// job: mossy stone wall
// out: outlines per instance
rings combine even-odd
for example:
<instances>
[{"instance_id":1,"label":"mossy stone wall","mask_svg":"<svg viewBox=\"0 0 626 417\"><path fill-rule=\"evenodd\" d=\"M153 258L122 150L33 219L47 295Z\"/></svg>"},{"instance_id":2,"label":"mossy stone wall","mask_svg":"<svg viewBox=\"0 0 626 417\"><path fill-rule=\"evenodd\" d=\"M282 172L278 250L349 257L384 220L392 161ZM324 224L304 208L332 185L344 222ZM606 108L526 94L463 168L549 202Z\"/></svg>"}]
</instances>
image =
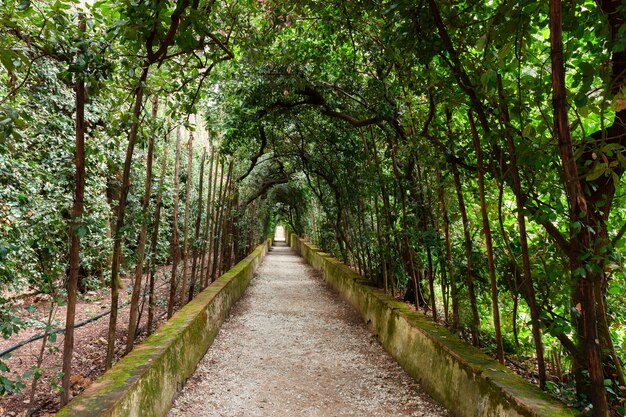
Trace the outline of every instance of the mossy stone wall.
<instances>
[{"instance_id":1,"label":"mossy stone wall","mask_svg":"<svg viewBox=\"0 0 626 417\"><path fill-rule=\"evenodd\" d=\"M292 233L288 233L288 242L293 249L302 256L315 268L322 271L327 282L358 310L386 349L411 376L421 383L426 391L456 416L479 417L512 417L517 416L548 417L567 417L579 415L576 411L565 406L476 348L463 341L425 316L374 287L357 273L326 253Z\"/></svg>"},{"instance_id":2,"label":"mossy stone wall","mask_svg":"<svg viewBox=\"0 0 626 417\"><path fill-rule=\"evenodd\" d=\"M152 335L134 349L59 412L57 416L61 417L104 416L138 416L155 417L167 415L175 396L182 388L187 378L191 375L211 344L234 303L240 298L271 245L271 238L256 248L254 252L223 275L203 291L192 301L186 305Z\"/></svg>"}]
</instances>

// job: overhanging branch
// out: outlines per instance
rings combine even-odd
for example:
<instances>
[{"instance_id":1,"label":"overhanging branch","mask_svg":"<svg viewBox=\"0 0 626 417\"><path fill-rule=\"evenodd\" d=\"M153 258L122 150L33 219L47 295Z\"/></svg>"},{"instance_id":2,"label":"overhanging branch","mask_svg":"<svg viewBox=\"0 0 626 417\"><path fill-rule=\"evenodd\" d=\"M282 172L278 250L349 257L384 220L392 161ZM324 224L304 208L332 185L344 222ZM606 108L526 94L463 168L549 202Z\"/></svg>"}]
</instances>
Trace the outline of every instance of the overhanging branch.
<instances>
[{"instance_id":1,"label":"overhanging branch","mask_svg":"<svg viewBox=\"0 0 626 417\"><path fill-rule=\"evenodd\" d=\"M251 162L250 166L246 172L237 179L237 182L240 182L248 176L252 171L255 167L258 160L264 153L267 143L267 139L265 131L263 125L259 123L259 132L261 140L260 150L250 158Z\"/></svg>"}]
</instances>

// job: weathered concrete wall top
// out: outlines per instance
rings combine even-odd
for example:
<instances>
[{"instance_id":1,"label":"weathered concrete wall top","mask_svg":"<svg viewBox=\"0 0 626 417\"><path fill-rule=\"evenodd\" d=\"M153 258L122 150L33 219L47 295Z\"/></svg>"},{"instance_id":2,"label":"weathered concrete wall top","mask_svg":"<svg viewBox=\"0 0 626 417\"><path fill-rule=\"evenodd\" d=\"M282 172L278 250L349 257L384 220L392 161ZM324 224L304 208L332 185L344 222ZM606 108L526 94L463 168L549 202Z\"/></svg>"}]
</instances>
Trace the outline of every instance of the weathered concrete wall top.
<instances>
[{"instance_id":1,"label":"weathered concrete wall top","mask_svg":"<svg viewBox=\"0 0 626 417\"><path fill-rule=\"evenodd\" d=\"M247 287L255 271L262 261L270 246L272 240L268 240L256 248L254 252L218 279L203 291L192 301L186 305L152 335L123 358L84 392L78 396L56 415L62 417L99 416L165 416L170 408L174 397L182 387L187 378L191 375L211 344L231 307L241 296Z\"/></svg>"},{"instance_id":2,"label":"weathered concrete wall top","mask_svg":"<svg viewBox=\"0 0 626 417\"><path fill-rule=\"evenodd\" d=\"M496 361L457 337L442 326L435 323L425 316L380 290L373 287L357 273L329 255L322 252L316 247L290 232L286 241L315 268L323 271L325 279L360 312L366 322L371 323L371 327L383 345L405 370L420 383L437 400L457 416L479 417L514 416L545 417L568 417L580 415L574 410L569 408Z\"/></svg>"}]
</instances>

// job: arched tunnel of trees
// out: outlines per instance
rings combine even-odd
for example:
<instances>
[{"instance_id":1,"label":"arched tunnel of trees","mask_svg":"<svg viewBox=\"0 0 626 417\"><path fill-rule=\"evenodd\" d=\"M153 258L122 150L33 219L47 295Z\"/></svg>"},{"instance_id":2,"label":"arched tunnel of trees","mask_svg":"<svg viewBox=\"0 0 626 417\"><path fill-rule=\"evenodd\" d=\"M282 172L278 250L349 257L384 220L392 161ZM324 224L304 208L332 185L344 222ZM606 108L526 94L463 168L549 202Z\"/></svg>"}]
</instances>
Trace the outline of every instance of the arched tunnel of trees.
<instances>
[{"instance_id":1,"label":"arched tunnel of trees","mask_svg":"<svg viewBox=\"0 0 626 417\"><path fill-rule=\"evenodd\" d=\"M615 0L485 1L412 0L356 1L299 1L126 0L122 1L0 0L0 324L6 349L39 333L26 354L0 357L0 404L36 412L56 409L80 389L71 366L91 380L132 348L134 344L252 250L280 224L320 246L393 295L408 302L568 404L594 416L624 415L625 382L622 366L626 348L625 201L621 179L626 165L626 4ZM109 330L78 342L73 325L109 310L99 321ZM101 297L98 309L87 309L92 298Z\"/></svg>"}]
</instances>

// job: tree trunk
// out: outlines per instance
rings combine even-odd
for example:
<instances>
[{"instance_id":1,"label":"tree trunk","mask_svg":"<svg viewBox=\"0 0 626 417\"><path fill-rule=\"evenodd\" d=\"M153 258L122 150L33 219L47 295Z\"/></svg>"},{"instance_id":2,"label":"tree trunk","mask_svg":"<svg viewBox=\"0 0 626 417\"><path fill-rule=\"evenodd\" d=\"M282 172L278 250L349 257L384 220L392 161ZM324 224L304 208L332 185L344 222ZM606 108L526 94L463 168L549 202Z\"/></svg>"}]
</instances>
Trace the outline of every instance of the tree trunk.
<instances>
[{"instance_id":1,"label":"tree trunk","mask_svg":"<svg viewBox=\"0 0 626 417\"><path fill-rule=\"evenodd\" d=\"M46 348L52 328L53 317L55 312L56 306L54 298L52 298L50 302L46 325L38 355L36 355L36 362L35 369L41 369L45 356ZM35 372L33 376L29 397L29 402L28 400L29 407L25 415L28 417L32 416L36 411L35 406L35 398L38 384L41 378L40 372ZM69 391L67 391L68 402L69 400ZM68 388L69 390L69 383Z\"/></svg>"},{"instance_id":2,"label":"tree trunk","mask_svg":"<svg viewBox=\"0 0 626 417\"><path fill-rule=\"evenodd\" d=\"M520 238L520 247L522 259L525 286L528 297L529 307L531 315L532 329L537 358L540 387L545 390L546 376L544 353L540 330L540 313L536 298L532 275L528 242L524 212L524 198L522 194L521 181L516 156L516 147L509 127L510 123L508 109L504 100L502 84L499 74L497 79L498 85L500 105L500 114L505 127L505 136L508 146L510 162L510 174L513 181L513 188L516 199L517 211L517 219Z\"/></svg>"},{"instance_id":3,"label":"tree trunk","mask_svg":"<svg viewBox=\"0 0 626 417\"><path fill-rule=\"evenodd\" d=\"M232 195L231 214L229 224L230 235L229 239L231 248L226 270L230 269L236 264L239 242L238 243L239 233L239 204L240 206L239 197L239 191L236 183L233 180L232 187L233 188Z\"/></svg>"},{"instance_id":4,"label":"tree trunk","mask_svg":"<svg viewBox=\"0 0 626 417\"><path fill-rule=\"evenodd\" d=\"M184 238L183 259L183 270L181 278L181 306L186 303L187 295L188 269L188 232L190 216L190 199L191 195L192 173L193 141L194 139L192 130L189 132L188 149L187 172L186 184L185 205L185 214L183 234Z\"/></svg>"},{"instance_id":5,"label":"tree trunk","mask_svg":"<svg viewBox=\"0 0 626 417\"><path fill-rule=\"evenodd\" d=\"M418 309L426 304L422 294L421 287L417 274L413 252L408 239L408 232L406 195L398 165L396 144L390 137L389 142L389 147L391 152L393 172L399 189L402 214L401 218L403 231L402 232L402 243L405 263L409 277L412 281L414 294L414 303ZM408 292L409 297L405 296L405 301L410 301L410 292Z\"/></svg>"},{"instance_id":6,"label":"tree trunk","mask_svg":"<svg viewBox=\"0 0 626 417\"><path fill-rule=\"evenodd\" d=\"M218 275L221 276L225 271L227 253L230 249L229 240L229 236L227 236L228 224L230 215L232 200L232 190L231 183L232 181L233 159L229 163L227 176L222 200L226 206L224 207L224 211L222 215L222 222L220 235L223 242L221 249L221 253L219 261Z\"/></svg>"},{"instance_id":7,"label":"tree trunk","mask_svg":"<svg viewBox=\"0 0 626 417\"><path fill-rule=\"evenodd\" d=\"M208 244L209 244L207 255L207 266L205 276L205 286L208 286L211 281L211 269L214 264L214 260L212 256L215 244L214 240L217 220L216 218L217 214L216 199L219 195L217 188L218 171L220 170L219 156L219 143L216 148L215 165L215 170L213 174L212 195L210 199L211 213L210 219L211 223L209 227L210 233ZM222 168L223 170L223 163Z\"/></svg>"},{"instance_id":8,"label":"tree trunk","mask_svg":"<svg viewBox=\"0 0 626 417\"><path fill-rule=\"evenodd\" d=\"M206 147L205 147L202 154L199 177L197 212L194 234L194 239L192 247L192 265L190 285L188 300L189 301L193 300L196 281L196 273L198 257L197 243L199 239L203 207L203 194L204 172L204 168L206 156Z\"/></svg>"},{"instance_id":9,"label":"tree trunk","mask_svg":"<svg viewBox=\"0 0 626 417\"><path fill-rule=\"evenodd\" d=\"M138 84L135 90L135 101L132 116L132 122L129 135L122 178L122 183L117 213L117 218L114 236L114 244L111 274L111 311L109 323L107 343L107 350L105 364L105 369L110 369L112 365L115 348L118 308L120 282L119 271L121 257L122 233L124 225L124 219L128 194L130 186L130 178L134 149L138 131L143 100L144 87L148 74L150 64L146 63L143 68Z\"/></svg>"},{"instance_id":10,"label":"tree trunk","mask_svg":"<svg viewBox=\"0 0 626 417\"><path fill-rule=\"evenodd\" d=\"M144 260L145 246L147 235L149 206L150 202L152 177L152 169L154 148L154 144L156 129L156 120L158 108L158 99L155 94L152 99L152 119L153 125L151 135L149 140L147 158L145 187L142 207L143 215L142 224L137 246L137 263L134 275L134 283L131 298L127 340L125 353L128 354L132 349L136 334L138 324L137 321L141 283L144 273Z\"/></svg>"},{"instance_id":11,"label":"tree trunk","mask_svg":"<svg viewBox=\"0 0 626 417\"><path fill-rule=\"evenodd\" d=\"M371 199L371 204L373 204L375 208L375 213L377 237L378 238L379 254L381 260L381 264L383 287L384 291L387 292L389 291L389 283L386 258L387 258L386 251L388 247L386 240L382 236L380 220L380 212L378 204L378 201Z\"/></svg>"},{"instance_id":12,"label":"tree trunk","mask_svg":"<svg viewBox=\"0 0 626 417\"><path fill-rule=\"evenodd\" d=\"M359 230L362 252L363 250L363 261L365 266L366 274L365 274L368 279L371 279L373 274L370 248L369 239L369 232L367 229L365 214L365 210L362 191L362 188L359 188L357 197L358 199L358 212Z\"/></svg>"},{"instance_id":13,"label":"tree trunk","mask_svg":"<svg viewBox=\"0 0 626 417\"><path fill-rule=\"evenodd\" d=\"M222 160L221 165L219 185L219 190L217 195L216 208L213 237L213 250L212 259L211 278L211 282L215 282L217 271L218 265L219 243L219 226L221 223L221 217L223 209L224 173L224 160Z\"/></svg>"},{"instance_id":14,"label":"tree trunk","mask_svg":"<svg viewBox=\"0 0 626 417\"><path fill-rule=\"evenodd\" d=\"M454 178L455 185L463 227L465 250L467 261L467 279L468 291L472 315L471 333L472 339L472 343L475 347L480 345L480 322L474 286L474 275L472 257L472 245L469 227L469 222L462 189L460 177L456 163L452 162L451 167Z\"/></svg>"},{"instance_id":15,"label":"tree trunk","mask_svg":"<svg viewBox=\"0 0 626 417\"><path fill-rule=\"evenodd\" d=\"M152 230L151 243L148 264L149 278L148 303L147 334L151 334L154 320L155 294L156 254L157 254L158 238L162 207L162 197L166 174L169 137L170 133L168 124L168 131L165 136L164 147L160 170L160 178L157 192L154 222Z\"/></svg>"},{"instance_id":16,"label":"tree trunk","mask_svg":"<svg viewBox=\"0 0 626 417\"><path fill-rule=\"evenodd\" d=\"M209 174L207 182L207 199L206 204L207 204L205 221L203 235L203 243L199 275L201 283L201 288L205 288L207 286L206 273L209 267L208 247L209 243L209 229L211 224L212 204L212 187L211 187L213 175L213 167L215 156L215 149L211 148L210 151ZM207 262L205 267L205 258Z\"/></svg>"},{"instance_id":17,"label":"tree trunk","mask_svg":"<svg viewBox=\"0 0 626 417\"><path fill-rule=\"evenodd\" d=\"M170 289L168 303L167 316L168 320L173 314L176 297L176 292L177 284L176 280L178 265L180 254L180 247L178 229L178 217L179 195L180 156L181 146L181 139L180 128L177 128L176 133L176 149L175 160L174 183L174 193L171 248L172 264L170 283Z\"/></svg>"},{"instance_id":18,"label":"tree trunk","mask_svg":"<svg viewBox=\"0 0 626 417\"><path fill-rule=\"evenodd\" d=\"M84 208L85 176L85 127L84 110L86 98L84 79L77 77L75 89L76 101L75 148L75 164L76 168L75 183L75 192L72 213L72 223L69 228L69 232L71 243L69 258L68 297L66 315L62 371L63 371L61 399L61 407L69 402L71 373L74 341L74 330L77 290L80 266L80 235L77 229L82 226L82 219ZM79 17L79 30L84 33L86 29L85 17L82 13Z\"/></svg>"},{"instance_id":19,"label":"tree trunk","mask_svg":"<svg viewBox=\"0 0 626 417\"><path fill-rule=\"evenodd\" d=\"M420 205L420 217L422 224L423 231L428 231L429 227L434 228L430 219L431 206L430 201L431 197L427 180L423 179L421 168L417 165L417 181L418 188L417 193ZM434 287L434 270L432 256L432 252L430 243L425 244L427 257L427 278L429 287L431 308L434 322L438 322L438 318L436 306L436 301ZM425 197L424 189L427 192Z\"/></svg>"},{"instance_id":20,"label":"tree trunk","mask_svg":"<svg viewBox=\"0 0 626 417\"><path fill-rule=\"evenodd\" d=\"M576 297L580 299L579 303L582 317L583 342L589 375L591 396L594 417L604 417L609 415L608 404L604 387L604 378L602 362L602 347L598 342L596 299L594 295L594 281L602 279L601 274L580 274L575 271L585 270L585 264L581 257L587 247L593 247L593 238L589 236L589 228L593 230L596 225L592 224L588 211L587 201L582 189L572 143L568 117L568 105L566 95L562 31L561 0L550 0L550 37L554 118L568 200L570 205L570 262L572 274L572 281L577 283ZM574 225L578 222L582 225L580 234Z\"/></svg>"},{"instance_id":21,"label":"tree trunk","mask_svg":"<svg viewBox=\"0 0 626 417\"><path fill-rule=\"evenodd\" d=\"M452 260L452 255L450 233L450 221L448 217L444 188L443 179L441 175L441 171L438 168L437 172L439 183L439 196L442 214L445 241L446 257L447 268L449 276L450 288L450 294L452 305L452 328L456 331L459 327L459 314L458 297L456 285L456 278Z\"/></svg>"},{"instance_id":22,"label":"tree trunk","mask_svg":"<svg viewBox=\"0 0 626 417\"><path fill-rule=\"evenodd\" d=\"M487 256L490 279L492 303L492 308L497 350L496 357L500 363L504 363L504 353L502 339L498 298L498 293L496 273L493 250L491 231L487 210L486 203L484 180L484 168L479 136L474 123L473 115L468 111L468 119L471 130L477 162L479 192L481 211Z\"/></svg>"}]
</instances>

